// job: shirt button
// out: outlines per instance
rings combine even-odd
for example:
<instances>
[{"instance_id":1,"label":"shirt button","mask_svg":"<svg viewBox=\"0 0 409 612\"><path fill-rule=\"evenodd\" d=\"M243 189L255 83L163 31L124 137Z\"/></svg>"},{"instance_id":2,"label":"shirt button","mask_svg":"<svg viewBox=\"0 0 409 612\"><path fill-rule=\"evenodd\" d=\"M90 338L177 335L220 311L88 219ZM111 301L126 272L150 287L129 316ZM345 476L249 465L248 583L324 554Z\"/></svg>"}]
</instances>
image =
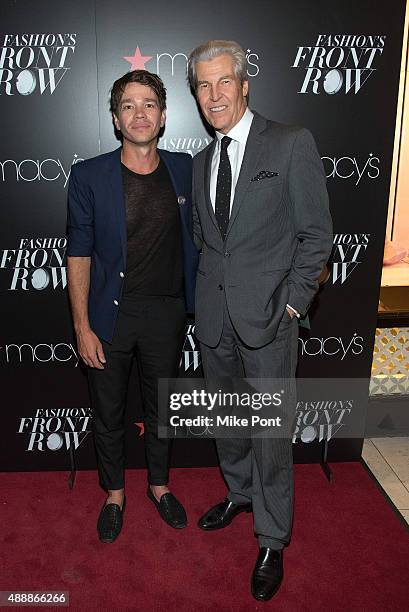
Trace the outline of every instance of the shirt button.
<instances>
[{"instance_id":1,"label":"shirt button","mask_svg":"<svg viewBox=\"0 0 409 612\"><path fill-rule=\"evenodd\" d=\"M121 271L119 274L121 278L124 278L124 273Z\"/></svg>"},{"instance_id":2,"label":"shirt button","mask_svg":"<svg viewBox=\"0 0 409 612\"><path fill-rule=\"evenodd\" d=\"M218 289L222 291L223 289L223 285L219 284L218 287Z\"/></svg>"},{"instance_id":3,"label":"shirt button","mask_svg":"<svg viewBox=\"0 0 409 612\"><path fill-rule=\"evenodd\" d=\"M226 258L230 257L230 253L229 252L225 252L224 255L225 259Z\"/></svg>"},{"instance_id":4,"label":"shirt button","mask_svg":"<svg viewBox=\"0 0 409 612\"><path fill-rule=\"evenodd\" d=\"M114 305L117 306L119 305L119 303L116 299L114 300L113 301Z\"/></svg>"}]
</instances>

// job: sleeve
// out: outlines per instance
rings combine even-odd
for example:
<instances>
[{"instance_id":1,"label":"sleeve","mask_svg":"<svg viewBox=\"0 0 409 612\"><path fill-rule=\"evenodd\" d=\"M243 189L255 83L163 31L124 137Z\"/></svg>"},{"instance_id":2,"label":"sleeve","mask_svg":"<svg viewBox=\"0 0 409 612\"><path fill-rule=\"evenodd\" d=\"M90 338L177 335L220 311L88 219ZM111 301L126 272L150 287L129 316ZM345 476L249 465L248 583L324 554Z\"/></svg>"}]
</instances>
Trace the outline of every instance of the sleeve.
<instances>
[{"instance_id":1,"label":"sleeve","mask_svg":"<svg viewBox=\"0 0 409 612\"><path fill-rule=\"evenodd\" d=\"M72 166L70 176L68 188L67 238L67 255L71 256L86 257L91 255L93 248L94 235L93 224L93 218L94 208L92 192L90 188L78 174L76 166Z\"/></svg>"},{"instance_id":2,"label":"sleeve","mask_svg":"<svg viewBox=\"0 0 409 612\"><path fill-rule=\"evenodd\" d=\"M311 133L305 129L301 129L298 134L293 146L289 170L289 189L293 210L293 220L296 237L298 242L290 273L288 277L289 289L288 303L304 317L311 303L318 288L318 279L330 254L332 246L332 221L330 213L324 168Z\"/></svg>"}]
</instances>

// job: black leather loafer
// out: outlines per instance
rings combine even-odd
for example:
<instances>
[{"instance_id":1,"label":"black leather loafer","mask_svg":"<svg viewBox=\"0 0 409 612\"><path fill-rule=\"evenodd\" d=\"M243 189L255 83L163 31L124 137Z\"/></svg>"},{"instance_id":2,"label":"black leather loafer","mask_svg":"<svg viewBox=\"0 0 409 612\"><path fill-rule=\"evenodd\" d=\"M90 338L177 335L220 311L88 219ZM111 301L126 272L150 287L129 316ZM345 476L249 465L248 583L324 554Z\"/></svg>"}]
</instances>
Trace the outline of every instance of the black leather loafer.
<instances>
[{"instance_id":1,"label":"black leather loafer","mask_svg":"<svg viewBox=\"0 0 409 612\"><path fill-rule=\"evenodd\" d=\"M185 510L181 504L172 493L168 492L162 495L159 502L158 501L153 494L149 486L148 485L147 494L148 498L155 504L161 517L167 524L176 529L180 529L187 526L187 518Z\"/></svg>"},{"instance_id":2,"label":"black leather loafer","mask_svg":"<svg viewBox=\"0 0 409 612\"><path fill-rule=\"evenodd\" d=\"M97 526L100 541L104 543L112 543L117 538L121 531L123 523L123 515L125 510L126 500L126 496L124 496L122 511L118 504L114 503L104 504L102 508L98 519Z\"/></svg>"},{"instance_id":3,"label":"black leather loafer","mask_svg":"<svg viewBox=\"0 0 409 612\"><path fill-rule=\"evenodd\" d=\"M266 601L272 598L279 588L282 582L283 576L283 555L282 550L276 550L265 547L261 547L259 553L252 576L251 587L252 594L255 599L262 601Z\"/></svg>"},{"instance_id":4,"label":"black leather loafer","mask_svg":"<svg viewBox=\"0 0 409 612\"><path fill-rule=\"evenodd\" d=\"M248 513L252 511L252 503L241 504L239 505L233 503L226 498L224 501L214 506L198 520L198 525L200 529L208 531L221 529L229 525L236 516L241 513L244 512Z\"/></svg>"}]
</instances>

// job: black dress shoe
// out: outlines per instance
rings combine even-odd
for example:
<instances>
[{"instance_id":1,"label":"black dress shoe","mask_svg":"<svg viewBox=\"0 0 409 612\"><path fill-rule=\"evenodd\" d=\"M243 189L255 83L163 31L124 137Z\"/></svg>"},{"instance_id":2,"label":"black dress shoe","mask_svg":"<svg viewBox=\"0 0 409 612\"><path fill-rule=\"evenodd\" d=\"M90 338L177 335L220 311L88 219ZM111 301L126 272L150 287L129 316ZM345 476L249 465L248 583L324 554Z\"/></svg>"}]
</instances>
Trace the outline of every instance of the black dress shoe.
<instances>
[{"instance_id":1,"label":"black dress shoe","mask_svg":"<svg viewBox=\"0 0 409 612\"><path fill-rule=\"evenodd\" d=\"M187 518L185 510L181 504L172 493L168 492L164 494L160 497L160 502L156 499L151 490L150 486L148 486L147 493L148 498L151 499L157 508L162 519L169 525L174 528L179 529L183 528L187 526Z\"/></svg>"},{"instance_id":2,"label":"black dress shoe","mask_svg":"<svg viewBox=\"0 0 409 612\"><path fill-rule=\"evenodd\" d=\"M102 508L98 519L97 526L100 541L104 543L111 543L117 538L121 531L123 523L123 515L125 510L126 498L124 495L122 510L118 504L114 503L104 504Z\"/></svg>"},{"instance_id":3,"label":"black dress shoe","mask_svg":"<svg viewBox=\"0 0 409 612\"><path fill-rule=\"evenodd\" d=\"M252 503L238 504L234 504L226 498L224 501L214 506L198 520L198 527L207 531L221 529L227 526L231 523L235 516L242 512L246 512L248 513L252 511Z\"/></svg>"},{"instance_id":4,"label":"black dress shoe","mask_svg":"<svg viewBox=\"0 0 409 612\"><path fill-rule=\"evenodd\" d=\"M261 547L252 576L251 586L252 594L256 600L265 601L270 600L278 590L281 584L283 577L283 557L282 550L276 550L265 547Z\"/></svg>"}]
</instances>

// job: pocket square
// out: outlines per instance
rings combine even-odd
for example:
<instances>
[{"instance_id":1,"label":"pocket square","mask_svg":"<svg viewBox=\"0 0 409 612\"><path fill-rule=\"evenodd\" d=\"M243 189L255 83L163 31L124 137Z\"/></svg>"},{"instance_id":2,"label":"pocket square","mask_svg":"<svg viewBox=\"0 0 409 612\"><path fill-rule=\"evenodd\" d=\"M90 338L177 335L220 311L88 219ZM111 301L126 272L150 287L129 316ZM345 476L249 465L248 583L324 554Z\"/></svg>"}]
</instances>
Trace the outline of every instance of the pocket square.
<instances>
[{"instance_id":1,"label":"pocket square","mask_svg":"<svg viewBox=\"0 0 409 612\"><path fill-rule=\"evenodd\" d=\"M262 170L256 175L252 178L251 177L251 182L258 181L268 178L272 178L280 175L278 174L280 173L264 170Z\"/></svg>"}]
</instances>

